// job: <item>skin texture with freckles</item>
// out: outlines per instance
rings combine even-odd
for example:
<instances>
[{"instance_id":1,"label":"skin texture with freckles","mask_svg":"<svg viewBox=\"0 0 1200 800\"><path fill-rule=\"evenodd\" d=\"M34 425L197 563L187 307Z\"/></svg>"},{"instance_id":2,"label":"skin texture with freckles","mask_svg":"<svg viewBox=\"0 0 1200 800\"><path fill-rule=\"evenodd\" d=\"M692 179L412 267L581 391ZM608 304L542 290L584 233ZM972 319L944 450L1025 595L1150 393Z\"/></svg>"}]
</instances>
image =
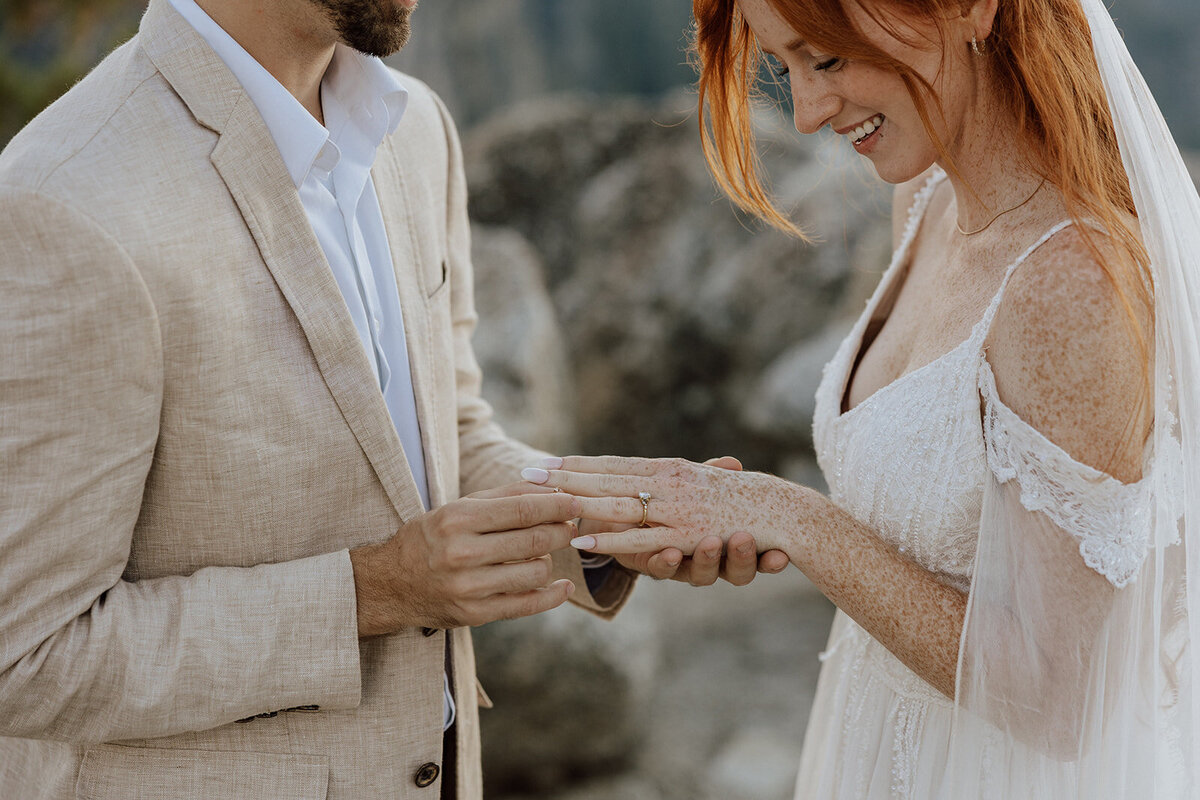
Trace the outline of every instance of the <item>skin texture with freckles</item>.
<instances>
[{"instance_id":1,"label":"skin texture with freckles","mask_svg":"<svg viewBox=\"0 0 1200 800\"><path fill-rule=\"evenodd\" d=\"M596 541L585 549L597 552L650 552L669 545L691 553L702 539L733 529L749 531L762 548L779 548L835 603L895 652L907 665L949 696L953 693L956 656L966 596L936 581L932 575L896 553L871 531L815 491L760 472L729 473L681 460L567 457L562 470L551 470L543 483L580 496L584 516L636 524L642 514L637 491L651 492L649 527L591 537Z\"/></svg>"},{"instance_id":2,"label":"skin texture with freckles","mask_svg":"<svg viewBox=\"0 0 1200 800\"><path fill-rule=\"evenodd\" d=\"M770 549L759 555L754 537L744 532L738 532L729 537L727 543L714 534L706 537L698 543L689 556L673 546L657 552L615 555L619 564L659 580L672 580L688 583L693 586L710 586L720 579L739 586L750 584L759 573L776 574L783 571L791 563L784 552ZM604 523L594 519L582 519L579 528L579 536L628 530L628 523ZM740 471L743 466L738 459L726 456L707 460L704 464L722 469Z\"/></svg>"},{"instance_id":3,"label":"skin texture with freckles","mask_svg":"<svg viewBox=\"0 0 1200 800\"><path fill-rule=\"evenodd\" d=\"M915 48L856 18L879 46L914 67L936 87L946 113L934 123L953 160L944 161L917 118L915 106L897 77L868 65L844 62L835 69L817 69L835 55L788 46L798 38L765 0L739 0L739 6L762 47L789 70L798 130L807 134L828 126L841 130L882 113L887 119L865 155L882 178L896 185L894 231L898 243L914 195L936 162L951 176L936 191L901 271L866 332L841 408L848 411L887 385L943 356L966 339L1001 286L1006 267L1069 212L1053 184L1040 186L1044 170L1036 148L1023 138L994 91L987 59L975 56L968 45L973 35L986 44L998 0L977 0L952 25L946 47ZM675 546L688 553L703 537L747 530L762 548L778 547L840 608L926 681L951 698L967 598L886 544L878 534L815 491L758 472L728 473L676 460L570 458L541 482L581 496L585 515L636 523L642 515L636 492L651 492L650 528L600 536L576 544L597 552L640 552ZM1078 231L1067 229L1038 249L1013 275L984 344L1002 402L1076 460L1127 482L1140 478L1142 448L1150 428L1150 410L1140 402L1147 368L1138 337L1153 338L1150 312L1135 308L1136 326L1131 326L1116 289ZM1108 587L1067 553L1063 579L1099 608ZM1086 609L1073 618L1085 628Z\"/></svg>"}]
</instances>

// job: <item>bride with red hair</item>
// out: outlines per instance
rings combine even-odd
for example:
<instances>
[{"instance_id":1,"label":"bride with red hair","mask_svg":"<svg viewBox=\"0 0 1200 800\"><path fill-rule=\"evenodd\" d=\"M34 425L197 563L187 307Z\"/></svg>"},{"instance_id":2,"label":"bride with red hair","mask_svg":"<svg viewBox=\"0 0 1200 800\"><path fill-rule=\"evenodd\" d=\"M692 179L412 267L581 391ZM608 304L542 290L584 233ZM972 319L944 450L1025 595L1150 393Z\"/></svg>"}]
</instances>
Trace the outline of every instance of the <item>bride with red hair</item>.
<instances>
[{"instance_id":1,"label":"bride with red hair","mask_svg":"<svg viewBox=\"0 0 1200 800\"><path fill-rule=\"evenodd\" d=\"M826 369L818 391L813 435L829 496L767 474L723 470L676 460L568 457L529 473L530 479L582 496L585 516L638 527L576 539L575 546L600 554L692 549L705 535L750 531L762 549L780 549L838 606L801 756L796 798L1200 798L1200 698L1192 644L1200 628L1200 291L1200 201L1161 117L1100 0L694 0L703 151L718 182L737 204L779 227L804 235L774 204L759 178L750 110L764 59L790 82L797 131L810 134L829 126L895 187L894 257L866 309Z\"/></svg>"}]
</instances>

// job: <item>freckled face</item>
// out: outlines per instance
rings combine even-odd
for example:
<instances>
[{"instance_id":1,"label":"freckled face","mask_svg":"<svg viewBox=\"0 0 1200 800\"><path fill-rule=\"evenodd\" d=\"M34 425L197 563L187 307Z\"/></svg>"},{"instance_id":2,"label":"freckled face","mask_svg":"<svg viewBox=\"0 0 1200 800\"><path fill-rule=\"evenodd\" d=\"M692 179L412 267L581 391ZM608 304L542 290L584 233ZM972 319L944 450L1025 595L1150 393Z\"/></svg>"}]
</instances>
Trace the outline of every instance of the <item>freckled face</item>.
<instances>
[{"instance_id":1,"label":"freckled face","mask_svg":"<svg viewBox=\"0 0 1200 800\"><path fill-rule=\"evenodd\" d=\"M800 133L812 134L827 125L846 138L847 144L870 160L881 178L890 183L900 183L915 178L935 162L938 153L901 78L891 70L864 63L840 59L836 53L822 53L809 44L779 15L768 0L737 0L741 11L763 50L774 57L780 72L785 72L791 84L795 126ZM940 118L931 99L926 104L939 136L952 154L971 102L966 67L946 52L945 65L939 44L938 32L905 20L896 27L923 45L919 48L898 39L854 3L846 5L848 14L870 42L888 54L913 68L935 88L946 110L946 119Z\"/></svg>"}]
</instances>

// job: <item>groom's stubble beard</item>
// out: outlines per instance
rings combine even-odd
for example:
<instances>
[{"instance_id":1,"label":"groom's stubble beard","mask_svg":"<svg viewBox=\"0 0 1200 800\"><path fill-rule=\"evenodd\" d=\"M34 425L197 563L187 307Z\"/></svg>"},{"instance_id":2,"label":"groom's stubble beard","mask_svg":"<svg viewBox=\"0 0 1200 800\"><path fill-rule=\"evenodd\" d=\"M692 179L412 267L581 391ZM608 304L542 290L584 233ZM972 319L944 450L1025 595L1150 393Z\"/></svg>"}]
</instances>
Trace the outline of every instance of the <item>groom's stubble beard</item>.
<instances>
[{"instance_id":1,"label":"groom's stubble beard","mask_svg":"<svg viewBox=\"0 0 1200 800\"><path fill-rule=\"evenodd\" d=\"M399 6L394 0L309 0L315 5L322 9L333 24L342 43L362 53L383 58L398 52L407 42L411 33L411 9Z\"/></svg>"}]
</instances>

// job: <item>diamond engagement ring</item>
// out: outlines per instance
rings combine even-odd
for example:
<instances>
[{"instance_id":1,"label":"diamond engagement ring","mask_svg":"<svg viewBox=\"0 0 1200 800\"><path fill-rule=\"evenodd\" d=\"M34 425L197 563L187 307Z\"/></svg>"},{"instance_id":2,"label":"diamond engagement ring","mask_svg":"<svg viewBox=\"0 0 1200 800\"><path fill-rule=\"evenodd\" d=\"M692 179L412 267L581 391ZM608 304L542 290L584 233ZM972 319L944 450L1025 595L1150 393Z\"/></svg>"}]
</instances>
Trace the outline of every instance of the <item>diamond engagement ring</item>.
<instances>
[{"instance_id":1,"label":"diamond engagement ring","mask_svg":"<svg viewBox=\"0 0 1200 800\"><path fill-rule=\"evenodd\" d=\"M642 503L642 517L638 527L647 527L648 511L651 498L650 492L638 492L637 499Z\"/></svg>"}]
</instances>

